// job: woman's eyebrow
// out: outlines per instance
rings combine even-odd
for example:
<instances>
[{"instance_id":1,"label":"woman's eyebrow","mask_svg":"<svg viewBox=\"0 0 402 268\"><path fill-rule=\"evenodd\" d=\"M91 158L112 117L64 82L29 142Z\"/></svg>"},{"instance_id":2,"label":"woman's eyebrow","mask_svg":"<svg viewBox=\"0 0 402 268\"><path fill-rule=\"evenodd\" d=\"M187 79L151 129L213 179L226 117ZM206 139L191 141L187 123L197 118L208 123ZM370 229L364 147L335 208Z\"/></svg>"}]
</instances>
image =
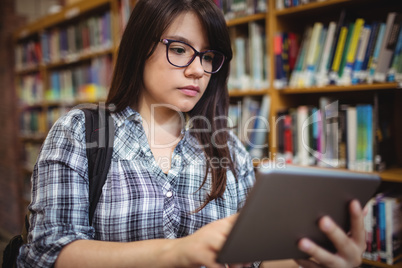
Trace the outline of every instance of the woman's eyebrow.
<instances>
[{"instance_id":1,"label":"woman's eyebrow","mask_svg":"<svg viewBox=\"0 0 402 268\"><path fill-rule=\"evenodd\" d=\"M182 36L176 35L168 35L166 38L166 39L170 39L184 42L194 47L194 44L188 39ZM210 47L208 46L204 46L206 47L201 47L203 48L199 51L202 51L210 49Z\"/></svg>"}]
</instances>

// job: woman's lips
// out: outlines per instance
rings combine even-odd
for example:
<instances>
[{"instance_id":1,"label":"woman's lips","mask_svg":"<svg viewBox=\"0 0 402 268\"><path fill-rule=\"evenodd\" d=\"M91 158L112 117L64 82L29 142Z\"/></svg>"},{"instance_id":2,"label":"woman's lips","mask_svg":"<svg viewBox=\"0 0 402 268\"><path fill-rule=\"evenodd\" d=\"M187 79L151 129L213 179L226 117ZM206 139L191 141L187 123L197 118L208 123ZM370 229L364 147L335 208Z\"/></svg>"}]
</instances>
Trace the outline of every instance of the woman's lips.
<instances>
[{"instance_id":1,"label":"woman's lips","mask_svg":"<svg viewBox=\"0 0 402 268\"><path fill-rule=\"evenodd\" d=\"M185 87L179 88L180 91L184 94L188 96L196 96L200 91L199 87L197 86L187 86Z\"/></svg>"}]
</instances>

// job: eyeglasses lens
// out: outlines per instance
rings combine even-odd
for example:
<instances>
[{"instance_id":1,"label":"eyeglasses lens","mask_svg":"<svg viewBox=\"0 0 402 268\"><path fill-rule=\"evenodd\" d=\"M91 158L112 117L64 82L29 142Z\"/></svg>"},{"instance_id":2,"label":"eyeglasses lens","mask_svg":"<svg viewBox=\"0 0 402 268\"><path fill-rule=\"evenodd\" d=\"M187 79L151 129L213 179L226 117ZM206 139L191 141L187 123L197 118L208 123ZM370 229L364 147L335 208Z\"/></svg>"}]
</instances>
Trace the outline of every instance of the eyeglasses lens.
<instances>
[{"instance_id":1,"label":"eyeglasses lens","mask_svg":"<svg viewBox=\"0 0 402 268\"><path fill-rule=\"evenodd\" d=\"M188 45L184 43L178 42L170 42L168 49L168 59L170 63L174 65L179 67L183 67L188 66L194 57L195 51ZM224 60L224 55L217 51L209 50L201 53L201 63L205 71L209 73L213 73L218 71L222 65Z\"/></svg>"}]
</instances>

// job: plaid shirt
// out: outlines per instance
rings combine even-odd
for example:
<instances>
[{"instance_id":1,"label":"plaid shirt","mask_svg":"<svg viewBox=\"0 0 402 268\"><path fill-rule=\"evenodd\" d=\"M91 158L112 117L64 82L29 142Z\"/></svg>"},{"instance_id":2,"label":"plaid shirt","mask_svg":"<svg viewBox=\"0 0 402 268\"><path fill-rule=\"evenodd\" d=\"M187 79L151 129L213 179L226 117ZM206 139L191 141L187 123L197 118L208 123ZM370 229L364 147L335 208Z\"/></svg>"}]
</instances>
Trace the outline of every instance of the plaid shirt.
<instances>
[{"instance_id":1,"label":"plaid shirt","mask_svg":"<svg viewBox=\"0 0 402 268\"><path fill-rule=\"evenodd\" d=\"M129 107L121 112L113 114L115 129L114 148L111 165L94 217L93 226L89 226L88 176L85 137L85 118L82 110L73 110L58 120L50 131L44 143L32 176L32 202L29 207L32 212L30 220L31 227L28 239L29 243L21 248L17 265L25 267L51 267L64 246L78 239L90 239L125 242L161 238L179 238L193 233L201 227L211 222L236 213L243 205L247 194L255 181L253 166L250 157L238 139L232 134L229 146L235 161L238 180L236 180L231 171L227 171L227 185L222 199L214 200L198 213L192 213L202 205L211 186L209 181L199 190L205 175L205 158L195 138L187 130L173 152L171 167L168 174L163 173L153 156L142 125L142 117Z\"/></svg>"}]
</instances>

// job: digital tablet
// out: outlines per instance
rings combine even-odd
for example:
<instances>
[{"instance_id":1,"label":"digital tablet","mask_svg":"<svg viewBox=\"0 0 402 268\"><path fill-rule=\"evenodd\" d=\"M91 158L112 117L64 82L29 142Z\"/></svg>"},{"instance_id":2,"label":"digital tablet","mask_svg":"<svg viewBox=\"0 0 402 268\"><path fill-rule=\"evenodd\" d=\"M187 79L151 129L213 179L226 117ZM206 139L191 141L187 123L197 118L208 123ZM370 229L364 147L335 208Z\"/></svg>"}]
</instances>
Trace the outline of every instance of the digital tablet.
<instances>
[{"instance_id":1,"label":"digital tablet","mask_svg":"<svg viewBox=\"0 0 402 268\"><path fill-rule=\"evenodd\" d=\"M358 199L363 207L374 194L380 183L380 179L378 175L370 173L360 173L340 170L305 167L288 166L284 168L258 169L256 175L256 182L249 194L245 204L224 245L218 255L218 263L247 263L256 261L305 258L310 257L298 249L297 242L304 237L309 238L321 246L333 252L335 251L333 245L320 230L317 223L320 218L325 215L331 216L339 226L348 231L350 226L349 213L349 204L352 199Z\"/></svg>"}]
</instances>

